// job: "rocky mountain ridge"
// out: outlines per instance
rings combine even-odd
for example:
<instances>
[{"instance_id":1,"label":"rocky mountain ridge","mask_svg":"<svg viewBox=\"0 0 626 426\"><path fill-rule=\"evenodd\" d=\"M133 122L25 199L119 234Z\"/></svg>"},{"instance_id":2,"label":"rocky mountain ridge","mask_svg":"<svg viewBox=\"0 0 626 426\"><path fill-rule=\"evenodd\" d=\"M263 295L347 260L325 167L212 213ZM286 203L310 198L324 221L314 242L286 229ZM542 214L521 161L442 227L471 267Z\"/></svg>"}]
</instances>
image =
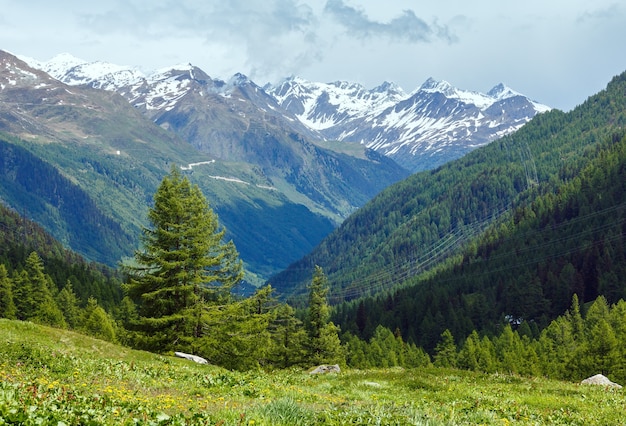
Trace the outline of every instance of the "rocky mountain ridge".
<instances>
[{"instance_id":1,"label":"rocky mountain ridge","mask_svg":"<svg viewBox=\"0 0 626 426\"><path fill-rule=\"evenodd\" d=\"M309 251L342 220L385 187L408 174L391 160L370 150L361 149L361 155L350 155L315 145L287 124L283 114L275 113L268 107L262 116L254 105L272 98L240 74L222 85L233 88L226 94L221 85L193 67L160 73L160 77L120 86L119 92L99 89L83 84L70 86L8 53L0 50L0 142L3 150L0 156L0 201L42 225L65 245L94 260L113 265L138 247L137 239L146 220L146 212L159 181L175 163L204 191L239 250L247 270L263 280ZM94 83L118 84L119 80L112 77ZM58 178L64 187L42 184ZM86 232L86 223L95 223L91 232ZM75 68L74 77L83 79ZM142 91L141 85L151 86Z\"/></svg>"},{"instance_id":2,"label":"rocky mountain ridge","mask_svg":"<svg viewBox=\"0 0 626 426\"><path fill-rule=\"evenodd\" d=\"M310 82L299 77L290 77L276 85L259 86L242 74L237 74L227 81L215 79L191 64L184 64L156 71L146 76L134 68L117 66L101 62L85 62L65 54L44 63L29 60L32 65L48 72L57 79L71 85L87 84L93 87L116 91L162 126L181 129L188 126L187 120L182 127L166 117L171 110L186 110L185 117L197 123L190 106L179 105L195 95L194 110L203 104L203 120L210 122L215 134L204 134L202 143L215 145L226 155L235 138L242 137L239 131L232 132L240 118L260 123L272 122L288 132L295 132L312 141L340 141L358 144L386 155L411 172L434 168L516 130L537 114L551 109L532 100L501 83L495 86L487 94L459 89L446 82L430 78L414 91L408 94L394 83L387 82L368 90L360 84L342 81L327 83ZM225 117L224 111L216 113L223 104L233 117ZM205 97L198 105L198 97Z\"/></svg>"},{"instance_id":3,"label":"rocky mountain ridge","mask_svg":"<svg viewBox=\"0 0 626 426\"><path fill-rule=\"evenodd\" d=\"M477 147L482 146L500 137L515 131L538 113L549 111L549 107L533 101L501 83L497 85L486 94L458 89L447 82L430 78L409 95L392 83L386 83L369 91L359 85L341 82L327 84L313 83L297 78L289 78L276 87L268 87L269 91L287 111L291 112L310 127L318 130L324 138L362 144L388 156L410 171L430 169L457 158Z\"/></svg>"}]
</instances>

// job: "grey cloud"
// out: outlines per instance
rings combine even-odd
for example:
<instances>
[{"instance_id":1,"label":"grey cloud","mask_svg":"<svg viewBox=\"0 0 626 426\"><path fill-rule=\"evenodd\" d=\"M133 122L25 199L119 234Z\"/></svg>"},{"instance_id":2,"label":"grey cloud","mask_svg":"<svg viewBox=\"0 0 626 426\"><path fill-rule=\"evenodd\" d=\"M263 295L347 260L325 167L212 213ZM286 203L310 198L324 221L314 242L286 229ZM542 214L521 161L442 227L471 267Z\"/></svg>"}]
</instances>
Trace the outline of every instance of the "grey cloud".
<instances>
[{"instance_id":1,"label":"grey cloud","mask_svg":"<svg viewBox=\"0 0 626 426\"><path fill-rule=\"evenodd\" d=\"M155 39L166 38L171 39L189 37L204 39L207 45L221 45L245 53L249 64L259 70L277 68L282 65L291 67L318 61L323 43L318 39L318 17L309 6L300 0L267 0L263 1L235 0L231 1L215 0L185 0L121 1L111 2L107 10L81 15L80 20L83 27L100 34L127 34L134 37Z\"/></svg>"},{"instance_id":2,"label":"grey cloud","mask_svg":"<svg viewBox=\"0 0 626 426\"><path fill-rule=\"evenodd\" d=\"M155 38L170 37L174 35L185 35L195 32L202 23L204 11L199 8L194 7L193 2L183 1L176 3L168 1L142 2L129 2L122 2L110 3L110 7L101 11L78 14L77 20L84 28L100 34L129 34L140 37L151 37Z\"/></svg>"},{"instance_id":3,"label":"grey cloud","mask_svg":"<svg viewBox=\"0 0 626 426\"><path fill-rule=\"evenodd\" d=\"M273 78L297 71L310 64L319 61L322 54L324 44L318 33L318 18L310 7L297 0L274 0L262 2L222 2L216 11L218 17L211 20L213 28L208 30L208 35L218 40L231 41L245 49L248 64L251 68L251 77L266 78Z\"/></svg>"},{"instance_id":4,"label":"grey cloud","mask_svg":"<svg viewBox=\"0 0 626 426\"><path fill-rule=\"evenodd\" d=\"M83 27L101 33L127 33L141 36L145 35L175 37L181 35L203 35L216 41L231 41L235 39L256 41L260 38L276 39L286 35L308 34L315 29L317 18L309 6L302 4L297 0L243 1L188 0L157 0L151 1L116 1L107 10L96 13L82 14L78 18Z\"/></svg>"},{"instance_id":5,"label":"grey cloud","mask_svg":"<svg viewBox=\"0 0 626 426\"><path fill-rule=\"evenodd\" d=\"M598 9L591 12L588 11L580 15L577 20L578 23L582 23L591 21L592 22L596 21L601 22L613 19L622 19L624 14L624 10L619 4L613 4L603 9Z\"/></svg>"},{"instance_id":6,"label":"grey cloud","mask_svg":"<svg viewBox=\"0 0 626 426\"><path fill-rule=\"evenodd\" d=\"M401 15L386 23L370 20L363 11L346 5L342 0L328 0L325 6L324 10L332 16L354 36L358 38L379 37L387 37L394 40L402 40L413 43L418 42L429 42L435 39L441 39L450 42L456 41L456 36L445 26L440 26L436 22L430 25L420 18L411 10L404 10Z\"/></svg>"}]
</instances>

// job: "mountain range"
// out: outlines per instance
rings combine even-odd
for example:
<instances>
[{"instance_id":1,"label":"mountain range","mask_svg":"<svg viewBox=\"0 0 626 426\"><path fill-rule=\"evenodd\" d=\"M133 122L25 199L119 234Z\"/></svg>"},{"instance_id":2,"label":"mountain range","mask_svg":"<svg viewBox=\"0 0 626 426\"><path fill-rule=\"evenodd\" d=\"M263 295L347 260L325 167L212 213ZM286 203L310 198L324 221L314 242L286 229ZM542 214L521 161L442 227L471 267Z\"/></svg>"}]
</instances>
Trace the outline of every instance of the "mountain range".
<instances>
[{"instance_id":1,"label":"mountain range","mask_svg":"<svg viewBox=\"0 0 626 426\"><path fill-rule=\"evenodd\" d=\"M241 130L239 141L231 156L221 155L219 149L208 149L196 138L196 145L168 127L169 121L145 116L146 110L134 106L118 93L82 85L70 86L8 53L0 51L0 126L3 154L0 164L0 197L3 203L42 225L61 242L92 260L114 265L138 248L141 228L146 225L148 207L157 185L173 164L179 165L204 192L240 252L252 281L258 283L308 252L345 217L389 184L405 177L408 173L390 159L364 148L354 149L351 155L315 145L293 130L285 131L268 119L246 116L244 111L231 111L230 106L243 102L216 94L217 107L211 113L227 121L225 127ZM187 94L192 100L203 97L208 81L189 80L197 90ZM168 116L185 111L164 108L158 112ZM194 108L189 101L185 107Z\"/></svg>"},{"instance_id":2,"label":"mountain range","mask_svg":"<svg viewBox=\"0 0 626 426\"><path fill-rule=\"evenodd\" d=\"M344 82L324 84L308 82L296 77L285 80L280 85L266 87L282 107L295 115L309 127L318 131L326 139L362 144L388 156L412 172L434 168L516 130L537 114L551 109L531 100L501 83L497 85L486 94L458 89L445 81L436 81L431 77L412 93L407 94L399 87L389 81L369 91L359 84Z\"/></svg>"},{"instance_id":3,"label":"mountain range","mask_svg":"<svg viewBox=\"0 0 626 426\"><path fill-rule=\"evenodd\" d=\"M240 252L253 283L260 283L310 251L335 227L384 188L407 177L414 170L433 167L519 127L538 113L548 109L501 85L486 95L464 91L431 79L410 95L390 82L369 91L356 83L340 82L328 84L313 83L292 76L276 86L260 87L241 73L224 82L187 63L145 74L137 69L100 62L86 62L66 54L41 62L0 52L0 128L3 138L1 201L46 227L62 243L93 259L113 266L139 246L138 240L155 188L172 163L180 165L206 194ZM43 179L58 183L54 188L36 184ZM436 141L433 135L447 133Z\"/></svg>"},{"instance_id":4,"label":"mountain range","mask_svg":"<svg viewBox=\"0 0 626 426\"><path fill-rule=\"evenodd\" d=\"M233 149L241 137L241 123L234 119L225 120L223 115L215 114L216 106L208 100L219 100L240 117L256 116L285 130L293 131L312 141L348 142L365 146L389 157L411 172L434 168L516 130L538 113L549 111L549 107L531 100L501 83L485 94L455 88L450 83L430 78L412 93L406 93L394 83L386 82L370 90L359 84L343 81L328 83L311 82L298 77L290 77L275 85L268 84L261 88L242 74L235 74L228 82L213 78L189 63L156 71L146 76L137 69L100 62L86 62L63 53L47 62L28 61L35 67L70 85L87 85L120 93L157 123L180 132L188 140L207 149L207 143L222 156L236 156Z\"/></svg>"}]
</instances>

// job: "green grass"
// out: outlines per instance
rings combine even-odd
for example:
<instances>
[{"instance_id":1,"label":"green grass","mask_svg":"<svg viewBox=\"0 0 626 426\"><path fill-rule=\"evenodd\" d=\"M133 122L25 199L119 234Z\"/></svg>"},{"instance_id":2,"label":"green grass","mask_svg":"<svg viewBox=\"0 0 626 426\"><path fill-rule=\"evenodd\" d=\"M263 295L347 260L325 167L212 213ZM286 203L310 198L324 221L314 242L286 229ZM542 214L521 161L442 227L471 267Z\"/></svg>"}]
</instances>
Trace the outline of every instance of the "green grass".
<instances>
[{"instance_id":1,"label":"green grass","mask_svg":"<svg viewBox=\"0 0 626 426\"><path fill-rule=\"evenodd\" d=\"M346 370L339 374L312 376L301 370L233 372L213 366L199 365L182 359L136 351L70 332L17 321L0 320L0 424L46 424L65 425L136 424L172 425L193 424L244 425L377 424L381 425L508 424L532 425L547 424L599 425L623 424L626 395L621 391L544 379L433 368L412 370L394 369L364 371Z\"/></svg>"}]
</instances>

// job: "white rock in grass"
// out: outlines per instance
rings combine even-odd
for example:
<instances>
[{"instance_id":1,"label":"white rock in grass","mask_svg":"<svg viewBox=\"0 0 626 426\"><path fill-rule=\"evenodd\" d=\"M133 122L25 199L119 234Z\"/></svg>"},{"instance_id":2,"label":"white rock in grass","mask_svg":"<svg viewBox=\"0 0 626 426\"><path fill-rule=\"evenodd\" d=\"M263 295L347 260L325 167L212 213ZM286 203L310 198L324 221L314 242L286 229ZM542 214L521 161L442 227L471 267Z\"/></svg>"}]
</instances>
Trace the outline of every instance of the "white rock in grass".
<instances>
[{"instance_id":1,"label":"white rock in grass","mask_svg":"<svg viewBox=\"0 0 626 426\"><path fill-rule=\"evenodd\" d=\"M336 373L340 373L340 369L339 365L320 365L310 372L309 374L317 374Z\"/></svg>"},{"instance_id":2,"label":"white rock in grass","mask_svg":"<svg viewBox=\"0 0 626 426\"><path fill-rule=\"evenodd\" d=\"M184 352L175 352L175 355L178 357L190 360L200 364L208 364L207 360L201 357L195 355L183 353Z\"/></svg>"},{"instance_id":3,"label":"white rock in grass","mask_svg":"<svg viewBox=\"0 0 626 426\"><path fill-rule=\"evenodd\" d=\"M622 387L622 386L618 384L613 382L603 375L602 374L598 374L581 381L581 384L602 385L602 386L613 387L619 389L623 388Z\"/></svg>"}]
</instances>

